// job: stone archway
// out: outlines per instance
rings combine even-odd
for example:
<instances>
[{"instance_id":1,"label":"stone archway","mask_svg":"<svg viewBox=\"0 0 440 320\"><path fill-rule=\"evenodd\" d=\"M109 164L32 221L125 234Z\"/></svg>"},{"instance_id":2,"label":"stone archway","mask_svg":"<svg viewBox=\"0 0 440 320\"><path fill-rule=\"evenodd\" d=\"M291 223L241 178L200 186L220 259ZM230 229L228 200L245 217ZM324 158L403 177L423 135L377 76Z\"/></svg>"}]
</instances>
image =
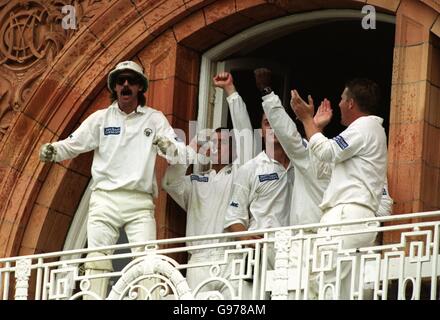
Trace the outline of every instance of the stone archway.
<instances>
[{"instance_id":1,"label":"stone archway","mask_svg":"<svg viewBox=\"0 0 440 320\"><path fill-rule=\"evenodd\" d=\"M270 19L298 12L323 8L337 8L360 9L365 2L350 0L322 0L304 4L298 1L269 1L256 0L242 1L226 0L158 1L150 0L133 2L125 0L110 3L87 25L76 33L54 60L52 68L46 73L6 135L1 146L0 163L0 176L2 188L0 192L0 256L10 256L57 250L61 248L74 211L89 178L90 155L61 164L43 165L38 160L38 149L42 143L64 137L93 110L106 105L105 76L112 66L122 59L134 59L145 65L152 84L148 92L148 103L164 112L174 127L185 129L188 120L195 117L201 53L223 40L246 28ZM375 0L366 2L376 5L378 10L393 14L397 11L399 36L403 39L409 39L411 28L404 24L402 17L409 16L420 24L419 30L438 30L438 7L432 0L424 0L420 2ZM171 218L173 204L166 199L166 195L162 193L157 202L158 233L160 237L172 237L180 234L179 220ZM166 164L158 162L158 176L164 169ZM401 48L396 53L396 59L405 54ZM425 100L419 103L421 108L425 109ZM402 62L403 74L407 65ZM396 87L393 92L401 94Z\"/></svg>"}]
</instances>

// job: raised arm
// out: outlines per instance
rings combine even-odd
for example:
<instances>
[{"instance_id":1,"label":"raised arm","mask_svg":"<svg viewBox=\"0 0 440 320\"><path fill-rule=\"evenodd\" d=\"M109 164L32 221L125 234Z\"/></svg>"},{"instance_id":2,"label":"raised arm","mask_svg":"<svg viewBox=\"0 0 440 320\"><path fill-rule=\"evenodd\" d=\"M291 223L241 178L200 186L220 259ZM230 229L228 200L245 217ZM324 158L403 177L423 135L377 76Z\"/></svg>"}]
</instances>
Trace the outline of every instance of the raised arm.
<instances>
[{"instance_id":1,"label":"raised arm","mask_svg":"<svg viewBox=\"0 0 440 320\"><path fill-rule=\"evenodd\" d=\"M298 159L306 157L307 155L306 145L298 131L296 125L286 112L279 98L272 90L271 75L271 70L264 68L259 68L254 71L256 85L262 94L262 104L264 111L273 130L280 143L287 155L291 159Z\"/></svg>"},{"instance_id":2,"label":"raised arm","mask_svg":"<svg viewBox=\"0 0 440 320\"><path fill-rule=\"evenodd\" d=\"M253 134L251 122L247 110L246 105L241 97L236 90L234 84L232 75L227 72L221 72L213 78L214 86L224 90L227 96L226 100L227 100L232 121L235 140L237 143L237 154L240 155L242 154L244 158L241 164L250 159L254 156L253 147ZM240 138L243 137L244 141Z\"/></svg>"}]
</instances>

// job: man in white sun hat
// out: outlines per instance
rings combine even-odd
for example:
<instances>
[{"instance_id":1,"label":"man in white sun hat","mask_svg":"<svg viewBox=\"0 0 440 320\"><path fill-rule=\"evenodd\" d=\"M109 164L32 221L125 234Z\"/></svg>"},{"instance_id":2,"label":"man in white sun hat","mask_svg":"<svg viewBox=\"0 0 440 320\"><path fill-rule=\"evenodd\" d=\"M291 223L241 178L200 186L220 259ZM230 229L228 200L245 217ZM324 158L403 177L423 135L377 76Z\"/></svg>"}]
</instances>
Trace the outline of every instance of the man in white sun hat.
<instances>
[{"instance_id":1,"label":"man in white sun hat","mask_svg":"<svg viewBox=\"0 0 440 320\"><path fill-rule=\"evenodd\" d=\"M179 142L175 133L162 112L146 106L144 94L148 87L148 81L141 66L132 61L125 61L118 64L108 75L107 84L111 93L112 103L109 107L99 110L92 114L66 139L56 142L44 144L40 150L40 160L46 162L57 162L73 158L82 153L94 150L93 164L91 170L93 181L91 187L92 192L90 200L87 230L88 248L94 248L113 245L118 241L120 228L124 228L130 243L143 242L156 239L156 228L153 198L157 196L158 191L155 174L155 162L157 153L169 159L184 154L185 144ZM112 271L111 260L98 260L85 264L86 274L93 274ZM91 291L103 298L107 292L108 279L97 279L92 281ZM87 257L97 257L109 255L111 251L92 252ZM136 247L132 251L141 251L143 247Z\"/></svg>"}]
</instances>

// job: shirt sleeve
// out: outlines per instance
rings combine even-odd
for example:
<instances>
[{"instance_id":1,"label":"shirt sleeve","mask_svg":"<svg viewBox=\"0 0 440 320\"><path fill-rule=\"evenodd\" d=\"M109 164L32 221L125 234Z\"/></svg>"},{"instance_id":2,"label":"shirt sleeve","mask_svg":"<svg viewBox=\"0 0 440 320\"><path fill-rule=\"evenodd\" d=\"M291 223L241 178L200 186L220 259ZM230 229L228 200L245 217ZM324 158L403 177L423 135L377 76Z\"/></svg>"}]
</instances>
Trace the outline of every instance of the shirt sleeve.
<instances>
[{"instance_id":1,"label":"shirt sleeve","mask_svg":"<svg viewBox=\"0 0 440 320\"><path fill-rule=\"evenodd\" d=\"M188 167L188 165L179 164L175 164L168 167L164 176L162 180L162 186L165 191L171 196L176 203L186 211L188 210L190 196L192 191L191 184L190 176L185 175Z\"/></svg>"},{"instance_id":2,"label":"shirt sleeve","mask_svg":"<svg viewBox=\"0 0 440 320\"><path fill-rule=\"evenodd\" d=\"M307 141L302 138L298 131L295 123L286 112L278 96L273 91L271 93L262 97L263 101L262 105L269 122L276 136L288 157L294 161L297 168L308 174L310 168L312 169L311 173L315 178L322 179L328 179L331 174L331 165L318 159L310 150Z\"/></svg>"},{"instance_id":3,"label":"shirt sleeve","mask_svg":"<svg viewBox=\"0 0 440 320\"><path fill-rule=\"evenodd\" d=\"M250 198L249 177L248 170L244 167L240 167L237 172L236 178L233 186L231 198L228 207L227 211L225 215L225 222L224 227L225 229L230 226L238 223L244 225L247 230L249 227L249 214Z\"/></svg>"},{"instance_id":4,"label":"shirt sleeve","mask_svg":"<svg viewBox=\"0 0 440 320\"><path fill-rule=\"evenodd\" d=\"M188 164L188 158L190 154L187 149L185 143L179 139L174 130L169 123L165 116L162 112L156 111L156 114L159 118L158 122L157 127L156 135L168 138L169 141L176 147L177 151L177 156L172 155L164 154L157 148L156 149L157 152L168 161L173 164Z\"/></svg>"},{"instance_id":5,"label":"shirt sleeve","mask_svg":"<svg viewBox=\"0 0 440 320\"><path fill-rule=\"evenodd\" d=\"M306 158L308 153L306 144L303 140L297 129L297 126L287 113L284 108L278 96L272 92L269 94L262 97L263 101L262 103L264 111L273 130L276 136L287 155L291 159Z\"/></svg>"},{"instance_id":6,"label":"shirt sleeve","mask_svg":"<svg viewBox=\"0 0 440 320\"><path fill-rule=\"evenodd\" d=\"M376 214L376 216L380 217L381 216L387 216L391 215L393 204L393 200L389 195L387 182L386 180L382 191L382 192L378 210Z\"/></svg>"},{"instance_id":7,"label":"shirt sleeve","mask_svg":"<svg viewBox=\"0 0 440 320\"><path fill-rule=\"evenodd\" d=\"M309 158L310 164L313 174L314 177L322 180L326 179L330 179L334 164L332 163L325 162L318 159L313 153L310 148L308 150L309 154Z\"/></svg>"},{"instance_id":8,"label":"shirt sleeve","mask_svg":"<svg viewBox=\"0 0 440 320\"><path fill-rule=\"evenodd\" d=\"M56 142L52 144L56 150L55 161L59 162L67 159L71 159L83 153L96 149L99 145L99 132L100 128L99 117L100 111L97 111L84 120L80 126L66 139Z\"/></svg>"},{"instance_id":9,"label":"shirt sleeve","mask_svg":"<svg viewBox=\"0 0 440 320\"><path fill-rule=\"evenodd\" d=\"M321 133L317 133L312 136L309 143L309 146L318 160L331 163L339 163L351 158L360 152L365 147L365 141L364 137L358 129L349 127L340 134L332 139L328 139Z\"/></svg>"},{"instance_id":10,"label":"shirt sleeve","mask_svg":"<svg viewBox=\"0 0 440 320\"><path fill-rule=\"evenodd\" d=\"M234 137L236 142L237 149L238 163L242 164L253 158L254 154L253 145L254 145L253 138L253 134L251 122L247 110L246 105L240 95L236 92L235 92L226 98L229 106L233 128Z\"/></svg>"}]
</instances>

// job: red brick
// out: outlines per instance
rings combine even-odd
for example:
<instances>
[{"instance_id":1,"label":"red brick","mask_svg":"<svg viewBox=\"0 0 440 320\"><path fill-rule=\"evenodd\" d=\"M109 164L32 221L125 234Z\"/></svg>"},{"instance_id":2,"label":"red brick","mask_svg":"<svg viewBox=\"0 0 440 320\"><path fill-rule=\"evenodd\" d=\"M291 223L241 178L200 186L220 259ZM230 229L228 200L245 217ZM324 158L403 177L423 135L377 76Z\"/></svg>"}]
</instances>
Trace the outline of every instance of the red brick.
<instances>
[{"instance_id":1,"label":"red brick","mask_svg":"<svg viewBox=\"0 0 440 320\"><path fill-rule=\"evenodd\" d=\"M385 11L379 9L386 9L384 10L391 13L395 13L400 4L401 0L368 0L367 3L368 4L377 7L377 11Z\"/></svg>"},{"instance_id":2,"label":"red brick","mask_svg":"<svg viewBox=\"0 0 440 320\"><path fill-rule=\"evenodd\" d=\"M156 39L140 52L137 55L143 66L145 66L147 76L151 81L165 79L174 76L176 72L176 60L177 44L172 32L168 31Z\"/></svg>"},{"instance_id":3,"label":"red brick","mask_svg":"<svg viewBox=\"0 0 440 320\"><path fill-rule=\"evenodd\" d=\"M390 133L393 126L393 136L390 135L390 144L392 144L393 151L392 153L398 156L399 161L412 161L421 160L423 144L421 143L423 138L424 122L419 120L419 122L400 124L390 124Z\"/></svg>"},{"instance_id":4,"label":"red brick","mask_svg":"<svg viewBox=\"0 0 440 320\"><path fill-rule=\"evenodd\" d=\"M42 187L37 199L37 203L41 205L71 216L75 213L77 206L88 183L89 179L72 171L66 169L60 165L57 164L52 166L47 178Z\"/></svg>"},{"instance_id":5,"label":"red brick","mask_svg":"<svg viewBox=\"0 0 440 320\"><path fill-rule=\"evenodd\" d=\"M206 21L208 25L213 23L224 18L234 14L235 12L235 0L219 0L217 1L216 1L210 5L206 6L203 10L205 15Z\"/></svg>"},{"instance_id":6,"label":"red brick","mask_svg":"<svg viewBox=\"0 0 440 320\"><path fill-rule=\"evenodd\" d=\"M422 166L421 162L410 163L412 164L396 163L388 166L389 179L390 190L392 190L393 198L396 203L407 202L420 199L421 183L421 170Z\"/></svg>"},{"instance_id":7,"label":"red brick","mask_svg":"<svg viewBox=\"0 0 440 320\"><path fill-rule=\"evenodd\" d=\"M423 157L427 165L433 167L440 168L440 142L440 128L438 128L428 124L425 125L424 148Z\"/></svg>"},{"instance_id":8,"label":"red brick","mask_svg":"<svg viewBox=\"0 0 440 320\"><path fill-rule=\"evenodd\" d=\"M438 203L438 196L440 193L440 183L439 178L440 172L440 168L436 167L433 167L429 165L423 165L423 171L422 178L423 176L422 185L421 200L426 204L424 210L426 210L426 206L429 206L431 208L435 208Z\"/></svg>"},{"instance_id":9,"label":"red brick","mask_svg":"<svg viewBox=\"0 0 440 320\"><path fill-rule=\"evenodd\" d=\"M176 60L177 58L178 63L176 63L176 75L179 79L183 81L194 85L198 85L199 77L200 58L200 54L197 52L187 48L179 45L177 48L177 55Z\"/></svg>"},{"instance_id":10,"label":"red brick","mask_svg":"<svg viewBox=\"0 0 440 320\"><path fill-rule=\"evenodd\" d=\"M11 132L4 144L1 150L0 158L0 162L15 168L21 172L27 158L22 155L26 155L30 152L29 148L32 148L32 144L37 140L41 127L36 121L24 114L21 113L14 126L10 128Z\"/></svg>"},{"instance_id":11,"label":"red brick","mask_svg":"<svg viewBox=\"0 0 440 320\"><path fill-rule=\"evenodd\" d=\"M286 10L276 6L272 4L267 4L266 1L255 1L252 0L248 1L237 1L237 10L240 14L250 18L257 21L261 22L278 17L280 17L289 14Z\"/></svg>"},{"instance_id":12,"label":"red brick","mask_svg":"<svg viewBox=\"0 0 440 320\"><path fill-rule=\"evenodd\" d=\"M438 13L418 1L408 0L402 0L399 6L396 15L396 32L395 45L413 45L429 41L430 33L430 29L437 17Z\"/></svg>"},{"instance_id":13,"label":"red brick","mask_svg":"<svg viewBox=\"0 0 440 320\"><path fill-rule=\"evenodd\" d=\"M222 19L215 22L209 25L212 28L220 32L231 36L256 24L257 24L257 21L248 17L244 15L236 14L226 16Z\"/></svg>"},{"instance_id":14,"label":"red brick","mask_svg":"<svg viewBox=\"0 0 440 320\"><path fill-rule=\"evenodd\" d=\"M195 112L194 107L197 103L197 99L198 87L196 86L185 83L178 79L175 79L174 103L173 110L173 114L181 119L186 120L190 120L194 119Z\"/></svg>"},{"instance_id":15,"label":"red brick","mask_svg":"<svg viewBox=\"0 0 440 320\"><path fill-rule=\"evenodd\" d=\"M197 51L202 52L207 50L217 44L227 39L228 37L227 35L216 30L211 28L207 27L188 37L181 42L182 44L191 48Z\"/></svg>"},{"instance_id":16,"label":"red brick","mask_svg":"<svg viewBox=\"0 0 440 320\"><path fill-rule=\"evenodd\" d=\"M72 219L72 217L56 212L55 211L54 217L54 221L52 227L48 230L47 235L48 235L46 240L39 249L45 252L51 252L62 251L63 247Z\"/></svg>"},{"instance_id":17,"label":"red brick","mask_svg":"<svg viewBox=\"0 0 440 320\"><path fill-rule=\"evenodd\" d=\"M394 124L411 123L425 120L425 115L426 91L429 84L425 81L420 81L416 82L401 84L392 84L391 94L390 123Z\"/></svg>"},{"instance_id":18,"label":"red brick","mask_svg":"<svg viewBox=\"0 0 440 320\"><path fill-rule=\"evenodd\" d=\"M173 28L174 33L177 40L179 42L185 39L197 31L205 27L206 23L203 11L197 11L191 15L175 25Z\"/></svg>"},{"instance_id":19,"label":"red brick","mask_svg":"<svg viewBox=\"0 0 440 320\"><path fill-rule=\"evenodd\" d=\"M37 204L35 204L31 212L31 214L27 224L23 238L20 246L24 246L28 248L36 248L40 237L45 236L42 231L44 226L50 219L50 209Z\"/></svg>"},{"instance_id":20,"label":"red brick","mask_svg":"<svg viewBox=\"0 0 440 320\"><path fill-rule=\"evenodd\" d=\"M167 78L167 79L152 81L150 83L149 89L147 93L147 105L153 107L153 108L161 111L166 114L172 113L173 109L173 102L174 82L174 78Z\"/></svg>"}]
</instances>

